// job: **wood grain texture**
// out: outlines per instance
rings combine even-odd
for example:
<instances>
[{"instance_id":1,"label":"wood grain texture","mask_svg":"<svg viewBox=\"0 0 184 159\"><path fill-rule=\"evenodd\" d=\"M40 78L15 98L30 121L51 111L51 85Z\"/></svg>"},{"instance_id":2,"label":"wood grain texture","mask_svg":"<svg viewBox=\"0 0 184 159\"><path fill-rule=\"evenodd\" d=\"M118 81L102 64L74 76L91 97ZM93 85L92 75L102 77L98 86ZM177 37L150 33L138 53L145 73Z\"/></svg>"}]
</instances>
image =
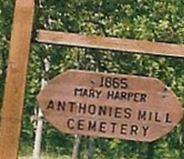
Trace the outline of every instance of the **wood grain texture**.
<instances>
[{"instance_id":1,"label":"wood grain texture","mask_svg":"<svg viewBox=\"0 0 184 159\"><path fill-rule=\"evenodd\" d=\"M137 40L132 40L115 38L111 38L94 36L88 36L70 33L59 32L53 31L42 30L38 30L38 34L37 39L38 42L53 44L82 47L102 49L120 51L132 53L139 53L144 54L159 55L177 57L184 57L184 45L180 45L163 43L145 41Z\"/></svg>"},{"instance_id":2,"label":"wood grain texture","mask_svg":"<svg viewBox=\"0 0 184 159\"><path fill-rule=\"evenodd\" d=\"M116 138L139 141L146 141L148 142L153 141L167 134L176 126L183 116L183 113L181 105L172 91L168 89L162 82L157 79L153 78L125 75L110 74L89 72L87 71L68 71L59 75L50 81L46 87L40 92L37 98L40 106L47 120L60 131L71 134L75 134L99 137Z\"/></svg>"},{"instance_id":3,"label":"wood grain texture","mask_svg":"<svg viewBox=\"0 0 184 159\"><path fill-rule=\"evenodd\" d=\"M1 123L0 146L0 159L16 159L17 157L20 133L22 118L23 103L24 99L25 86L27 71L27 67L30 48L30 43L32 27L33 22L34 10L34 4L35 6L34 0L16 0L14 13L13 26L11 36L10 48L8 65L4 97L3 104L1 115Z\"/></svg>"}]
</instances>

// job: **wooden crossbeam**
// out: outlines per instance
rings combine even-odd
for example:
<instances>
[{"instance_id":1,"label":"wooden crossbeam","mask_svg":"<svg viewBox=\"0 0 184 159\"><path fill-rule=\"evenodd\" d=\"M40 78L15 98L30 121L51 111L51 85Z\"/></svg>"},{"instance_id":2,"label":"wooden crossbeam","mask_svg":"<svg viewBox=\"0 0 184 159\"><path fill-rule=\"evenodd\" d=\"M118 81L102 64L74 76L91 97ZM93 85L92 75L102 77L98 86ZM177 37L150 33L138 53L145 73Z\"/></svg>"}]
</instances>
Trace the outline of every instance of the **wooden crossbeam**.
<instances>
[{"instance_id":1,"label":"wooden crossbeam","mask_svg":"<svg viewBox=\"0 0 184 159\"><path fill-rule=\"evenodd\" d=\"M7 75L6 79L5 92L3 101L3 105L1 113L1 121L0 144L0 159L17 159L19 144L20 132L22 120L22 114L24 97L27 68L28 60L30 47L30 43L34 11L34 0L16 0L14 15L13 25L11 37L9 56Z\"/></svg>"},{"instance_id":2,"label":"wooden crossbeam","mask_svg":"<svg viewBox=\"0 0 184 159\"><path fill-rule=\"evenodd\" d=\"M164 43L136 40L132 40L115 38L111 38L94 36L88 36L71 33L58 32L56 31L38 30L37 41L42 43L46 43L60 45L73 46L89 48L93 48L109 50L121 51L125 52L136 53L146 54L157 55L169 56L176 57L184 57L184 45L180 45Z\"/></svg>"}]
</instances>

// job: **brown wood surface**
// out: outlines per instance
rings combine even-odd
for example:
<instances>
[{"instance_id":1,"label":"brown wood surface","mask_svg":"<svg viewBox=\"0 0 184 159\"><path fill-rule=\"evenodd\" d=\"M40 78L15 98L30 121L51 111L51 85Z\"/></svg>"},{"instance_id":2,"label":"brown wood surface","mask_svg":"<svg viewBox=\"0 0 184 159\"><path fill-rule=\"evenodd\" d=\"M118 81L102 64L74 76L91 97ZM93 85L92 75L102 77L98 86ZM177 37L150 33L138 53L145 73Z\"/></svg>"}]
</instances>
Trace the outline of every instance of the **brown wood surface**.
<instances>
[{"instance_id":1,"label":"brown wood surface","mask_svg":"<svg viewBox=\"0 0 184 159\"><path fill-rule=\"evenodd\" d=\"M70 33L67 33L54 31L38 30L38 35L37 40L38 42L54 44L71 46L84 47L91 48L104 49L111 50L128 52L145 54L160 55L167 56L180 57L184 57L184 45L180 45L163 43L145 41L137 40L120 39L116 38L109 38L94 36L88 36Z\"/></svg>"},{"instance_id":2,"label":"brown wood surface","mask_svg":"<svg viewBox=\"0 0 184 159\"><path fill-rule=\"evenodd\" d=\"M0 159L16 159L17 157L19 141L20 133L22 118L22 113L24 97L24 93L26 77L28 60L30 47L31 32L32 28L34 11L34 0L16 0L14 15L13 25L11 37L8 67L6 81L4 98L3 103L1 114L1 122L0 145Z\"/></svg>"},{"instance_id":3,"label":"brown wood surface","mask_svg":"<svg viewBox=\"0 0 184 159\"><path fill-rule=\"evenodd\" d=\"M141 141L153 141L167 134L176 126L183 116L182 108L180 103L172 91L165 87L163 83L157 79L153 78L125 75L119 75L81 71L67 71L51 80L48 84L39 94L37 98L40 106L47 120L60 131L65 133L113 138ZM105 114L103 114L102 108L106 110ZM113 123L117 124L113 129ZM89 126L90 124L94 126L93 128ZM97 125L93 125L95 121Z\"/></svg>"}]
</instances>

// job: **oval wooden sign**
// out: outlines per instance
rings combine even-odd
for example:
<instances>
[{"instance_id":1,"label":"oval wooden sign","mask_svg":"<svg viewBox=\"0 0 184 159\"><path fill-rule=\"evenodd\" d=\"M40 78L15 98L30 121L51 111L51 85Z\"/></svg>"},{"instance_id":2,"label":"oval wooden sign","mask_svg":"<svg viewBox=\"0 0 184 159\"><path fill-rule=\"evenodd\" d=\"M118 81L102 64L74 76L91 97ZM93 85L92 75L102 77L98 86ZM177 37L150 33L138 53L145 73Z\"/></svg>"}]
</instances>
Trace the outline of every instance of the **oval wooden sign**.
<instances>
[{"instance_id":1,"label":"oval wooden sign","mask_svg":"<svg viewBox=\"0 0 184 159\"><path fill-rule=\"evenodd\" d=\"M173 129L181 119L183 115L182 107L173 92L166 87L162 82L155 78L151 78L127 75L119 75L100 73L96 73L84 71L74 71L70 70L52 79L48 84L39 94L37 98L40 106L47 120L60 131L71 134L76 134L94 136L112 138L116 138L140 141L147 141L149 142L157 139L165 135Z\"/></svg>"}]
</instances>

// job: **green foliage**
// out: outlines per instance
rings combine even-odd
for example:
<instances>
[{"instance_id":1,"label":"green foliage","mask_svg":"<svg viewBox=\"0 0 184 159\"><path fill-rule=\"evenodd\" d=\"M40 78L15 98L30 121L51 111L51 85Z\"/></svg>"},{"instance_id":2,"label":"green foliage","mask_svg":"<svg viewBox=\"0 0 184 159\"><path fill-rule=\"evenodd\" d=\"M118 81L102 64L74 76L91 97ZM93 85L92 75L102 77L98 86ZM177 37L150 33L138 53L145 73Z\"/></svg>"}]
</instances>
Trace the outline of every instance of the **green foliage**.
<instances>
[{"instance_id":1,"label":"green foliage","mask_svg":"<svg viewBox=\"0 0 184 159\"><path fill-rule=\"evenodd\" d=\"M86 0L72 0L64 1L38 0L36 7L36 13L34 27L34 36L37 29L46 29L63 31L89 35L96 35L112 37L147 40L180 44L184 43L184 2L181 0L116 0L96 0L92 1ZM31 119L34 114L34 108L37 107L36 96L40 90L42 77L48 80L59 74L69 69L76 69L89 70L101 72L108 72L130 74L147 76L151 77L155 77L161 80L176 93L182 103L184 103L184 59L155 56L142 55L138 54L130 54L122 52L106 51L95 49L88 49L46 45L34 44L32 46L32 50L30 58L29 69L27 80L24 114L23 126L21 138L21 151L23 155L31 153L34 137L34 127ZM94 158L99 159L184 159L184 124L181 124L168 135L159 141L149 144L127 141L107 139L95 139L95 143L96 147L95 151ZM2 100L4 82L5 78L11 27L13 10L13 3L9 0L0 0L0 93L0 104ZM51 154L53 153L57 156L64 155L70 156L74 142L74 138L70 135L66 135L58 132L45 121L43 135L43 152ZM88 141L87 138L83 138L80 150L80 157L85 159ZM46 57L49 61L51 66L48 72L44 71L44 65L43 61Z\"/></svg>"},{"instance_id":2,"label":"green foliage","mask_svg":"<svg viewBox=\"0 0 184 159\"><path fill-rule=\"evenodd\" d=\"M12 14L11 16L13 6L14 5L9 2L11 1L6 1L0 0L0 33L0 84L0 106L1 108L3 89L4 91L4 85L6 73L7 62L8 52L8 40L10 36L11 26L10 24L12 20Z\"/></svg>"}]
</instances>

